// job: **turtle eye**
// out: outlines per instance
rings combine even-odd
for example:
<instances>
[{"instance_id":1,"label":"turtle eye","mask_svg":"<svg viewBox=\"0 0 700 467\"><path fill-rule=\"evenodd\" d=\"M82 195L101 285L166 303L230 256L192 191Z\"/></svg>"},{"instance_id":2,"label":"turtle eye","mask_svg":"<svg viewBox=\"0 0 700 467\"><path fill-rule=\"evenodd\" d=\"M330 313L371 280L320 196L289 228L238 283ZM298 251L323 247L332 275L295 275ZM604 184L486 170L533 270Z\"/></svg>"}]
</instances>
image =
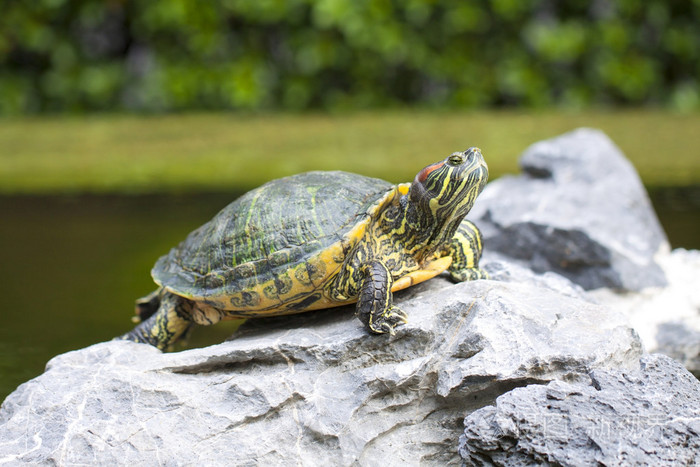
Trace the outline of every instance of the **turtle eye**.
<instances>
[{"instance_id":1,"label":"turtle eye","mask_svg":"<svg viewBox=\"0 0 700 467\"><path fill-rule=\"evenodd\" d=\"M449 156L448 161L451 165L456 166L461 165L464 161L462 154L456 153Z\"/></svg>"}]
</instances>

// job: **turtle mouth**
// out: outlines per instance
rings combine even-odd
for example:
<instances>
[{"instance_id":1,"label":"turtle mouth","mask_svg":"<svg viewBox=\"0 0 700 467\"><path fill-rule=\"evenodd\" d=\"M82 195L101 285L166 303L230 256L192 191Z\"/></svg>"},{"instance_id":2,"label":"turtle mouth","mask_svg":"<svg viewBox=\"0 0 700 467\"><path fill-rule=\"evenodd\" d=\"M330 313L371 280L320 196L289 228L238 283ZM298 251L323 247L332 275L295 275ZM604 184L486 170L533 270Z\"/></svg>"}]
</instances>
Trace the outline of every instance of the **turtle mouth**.
<instances>
[{"instance_id":1,"label":"turtle mouth","mask_svg":"<svg viewBox=\"0 0 700 467\"><path fill-rule=\"evenodd\" d=\"M463 196L454 212L453 217L464 217L471 209L477 198L484 188L488 180L489 173L487 164L479 152L479 156L472 167L468 168L463 175Z\"/></svg>"},{"instance_id":2,"label":"turtle mouth","mask_svg":"<svg viewBox=\"0 0 700 467\"><path fill-rule=\"evenodd\" d=\"M463 152L465 159L464 163L467 168L467 173L479 170L485 170L488 176L488 167L482 154L480 149L476 147L472 147Z\"/></svg>"},{"instance_id":3,"label":"turtle mouth","mask_svg":"<svg viewBox=\"0 0 700 467\"><path fill-rule=\"evenodd\" d=\"M487 165L479 149L477 148L471 148L462 153L464 160L458 170L461 172L455 178L452 183L456 185L457 193L442 208L447 215L443 219L443 231L448 237L452 236L462 221L472 208L477 198L487 183L489 174ZM442 216L437 215L438 219Z\"/></svg>"},{"instance_id":4,"label":"turtle mouth","mask_svg":"<svg viewBox=\"0 0 700 467\"><path fill-rule=\"evenodd\" d=\"M486 184L489 174L487 165L479 148L473 147L461 153L455 153L446 159L445 163L454 167L455 172L450 178L452 179L449 183L452 187L440 194L445 195L445 204L453 206L452 218L466 215L469 211L475 200L481 192Z\"/></svg>"},{"instance_id":5,"label":"turtle mouth","mask_svg":"<svg viewBox=\"0 0 700 467\"><path fill-rule=\"evenodd\" d=\"M479 148L473 147L465 151L453 153L444 160L426 167L418 173L409 191L409 198L421 225L421 230L428 235L425 242L426 251L431 251L453 237L461 222L471 209L476 199L486 184L488 177L488 168Z\"/></svg>"},{"instance_id":6,"label":"turtle mouth","mask_svg":"<svg viewBox=\"0 0 700 467\"><path fill-rule=\"evenodd\" d=\"M430 165L421 170L416 176L413 182L410 193L412 201L427 204L432 211L441 211L451 217L466 215L474 201L485 185L488 178L488 167L479 148L472 147L462 152L455 152L442 161ZM467 209L463 210L466 204ZM447 214L451 211L451 215Z\"/></svg>"}]
</instances>

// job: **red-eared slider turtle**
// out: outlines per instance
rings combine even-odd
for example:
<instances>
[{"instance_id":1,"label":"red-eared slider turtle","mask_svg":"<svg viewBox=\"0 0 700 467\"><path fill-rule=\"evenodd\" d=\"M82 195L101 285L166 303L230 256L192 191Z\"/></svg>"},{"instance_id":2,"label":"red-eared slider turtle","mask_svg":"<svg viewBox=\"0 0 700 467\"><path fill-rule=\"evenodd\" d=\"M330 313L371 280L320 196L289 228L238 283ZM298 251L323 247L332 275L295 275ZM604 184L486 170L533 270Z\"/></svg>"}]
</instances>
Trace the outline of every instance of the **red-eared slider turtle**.
<instances>
[{"instance_id":1,"label":"red-eared slider turtle","mask_svg":"<svg viewBox=\"0 0 700 467\"><path fill-rule=\"evenodd\" d=\"M406 314L392 303L392 293L431 278L447 269L453 280L462 281L486 277L477 265L481 254L481 234L471 222L463 220L487 181L488 169L478 148L471 148L422 169L412 182L393 186L386 181L343 172L309 172L272 181L247 193L226 207L211 220L196 230L155 264L151 274L160 289L136 303L141 323L121 338L151 344L163 350L176 341L192 324L211 325L223 319L262 317L296 313L356 302L357 317L374 333L393 333L396 326L406 321Z\"/></svg>"}]
</instances>

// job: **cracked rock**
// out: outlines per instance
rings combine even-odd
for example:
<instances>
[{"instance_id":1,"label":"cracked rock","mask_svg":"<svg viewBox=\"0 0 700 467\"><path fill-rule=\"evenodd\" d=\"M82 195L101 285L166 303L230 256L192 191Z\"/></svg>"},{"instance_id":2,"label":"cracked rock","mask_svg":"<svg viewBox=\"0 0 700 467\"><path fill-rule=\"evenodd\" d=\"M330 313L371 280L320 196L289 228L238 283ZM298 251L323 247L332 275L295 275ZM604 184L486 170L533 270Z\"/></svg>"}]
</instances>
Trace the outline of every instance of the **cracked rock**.
<instances>
[{"instance_id":1,"label":"cracked rock","mask_svg":"<svg viewBox=\"0 0 700 467\"><path fill-rule=\"evenodd\" d=\"M635 368L642 351L638 337L618 313L577 297L575 293L563 294L546 282L534 284L481 281L452 285L441 277L398 294L396 300L409 315L410 323L399 328L395 336L366 334L348 307L281 318L250 320L232 340L207 348L165 354L149 346L123 341L106 342L51 359L44 374L20 386L3 404L0 413L0 461L44 464L283 465L377 465L460 464L457 445L465 413L492 403L499 395L516 387L558 379L570 382L586 379L593 368Z\"/></svg>"},{"instance_id":2,"label":"cracked rock","mask_svg":"<svg viewBox=\"0 0 700 467\"><path fill-rule=\"evenodd\" d=\"M461 437L459 451L466 464L477 466L521 466L532 465L585 466L613 466L646 465L662 466L697 465L700 461L700 382L678 363L666 356L656 354L642 356L640 368L633 370L593 370L587 384L554 381L546 385L534 385L515 389L497 399L495 406L485 407L474 412L465 419L465 432Z\"/></svg>"}]
</instances>

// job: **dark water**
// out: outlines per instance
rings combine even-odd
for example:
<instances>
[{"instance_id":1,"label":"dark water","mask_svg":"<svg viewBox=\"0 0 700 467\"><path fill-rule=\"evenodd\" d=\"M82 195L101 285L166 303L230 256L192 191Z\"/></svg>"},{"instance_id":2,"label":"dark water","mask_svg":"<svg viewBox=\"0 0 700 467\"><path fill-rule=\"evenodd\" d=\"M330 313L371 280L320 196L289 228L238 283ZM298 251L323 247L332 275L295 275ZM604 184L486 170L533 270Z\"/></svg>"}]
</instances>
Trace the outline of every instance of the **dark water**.
<instances>
[{"instance_id":1,"label":"dark water","mask_svg":"<svg viewBox=\"0 0 700 467\"><path fill-rule=\"evenodd\" d=\"M3 306L0 330L0 401L21 383L40 374L50 358L58 354L110 339L130 329L134 299L154 289L149 272L154 261L198 226L209 219L236 196L230 193L203 195L171 196L12 197L0 197L0 294ZM654 190L651 195L673 247L700 248L700 188ZM190 346L200 346L223 341L231 332L236 323L230 322L196 330L190 342Z\"/></svg>"}]
</instances>

